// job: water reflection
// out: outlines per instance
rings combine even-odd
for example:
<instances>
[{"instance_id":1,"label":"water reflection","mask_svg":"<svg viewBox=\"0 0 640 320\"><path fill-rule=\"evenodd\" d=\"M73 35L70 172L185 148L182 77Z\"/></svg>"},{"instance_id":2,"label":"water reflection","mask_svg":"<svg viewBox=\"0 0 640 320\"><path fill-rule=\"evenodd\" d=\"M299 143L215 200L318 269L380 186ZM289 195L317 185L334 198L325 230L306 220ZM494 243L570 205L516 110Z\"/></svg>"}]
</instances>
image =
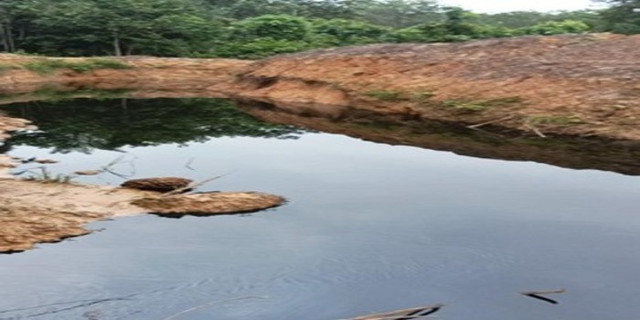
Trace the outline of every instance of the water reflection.
<instances>
[{"instance_id":1,"label":"water reflection","mask_svg":"<svg viewBox=\"0 0 640 320\"><path fill-rule=\"evenodd\" d=\"M229 101L218 99L115 99L107 100L78 99L53 102L34 102L1 106L3 110L13 116L28 119L37 124L40 131L18 134L8 141L8 146L27 145L42 148L51 148L54 153L66 153L74 151L89 153L94 149L113 150L126 146L149 146L173 143L201 142L213 137L233 137L237 136L288 139L296 138L304 130L288 125L270 124L259 120L237 109Z\"/></svg>"},{"instance_id":2,"label":"water reflection","mask_svg":"<svg viewBox=\"0 0 640 320\"><path fill-rule=\"evenodd\" d=\"M524 161L532 161L575 169L595 169L616 172L631 175L640 175L640 143L633 141L612 141L582 137L562 136L555 136L547 139L536 136L529 136L516 132L497 132L493 130L474 130L460 124L420 119L401 114L397 115L381 114L365 110L345 109L339 115L323 112L322 107L292 108L252 101L242 101L239 106L248 113L271 123L294 124L318 131L342 134L371 141L396 145L410 145L435 150L450 151L462 155L484 158Z\"/></svg>"}]
</instances>

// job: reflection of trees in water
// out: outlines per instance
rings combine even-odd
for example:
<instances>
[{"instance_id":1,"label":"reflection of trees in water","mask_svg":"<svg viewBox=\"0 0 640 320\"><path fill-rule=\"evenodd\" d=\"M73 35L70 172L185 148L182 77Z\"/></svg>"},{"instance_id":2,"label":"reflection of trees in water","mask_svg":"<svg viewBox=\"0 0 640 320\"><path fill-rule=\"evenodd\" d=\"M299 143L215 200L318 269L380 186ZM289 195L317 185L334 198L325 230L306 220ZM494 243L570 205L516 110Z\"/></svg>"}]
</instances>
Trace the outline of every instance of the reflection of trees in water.
<instances>
[{"instance_id":1,"label":"reflection of trees in water","mask_svg":"<svg viewBox=\"0 0 640 320\"><path fill-rule=\"evenodd\" d=\"M93 149L113 150L123 146L149 146L170 143L202 142L211 137L231 137L235 136L275 138L282 139L296 138L303 130L292 126L271 124L259 120L238 110L233 104L225 100L215 99L154 99L144 100L126 99L104 100L79 99L59 102L36 102L10 105L1 107L10 115L31 120L39 127L40 131L16 135L7 142L11 145L27 145L45 148L53 148L54 152L66 153L73 151L88 153Z\"/></svg>"}]
</instances>

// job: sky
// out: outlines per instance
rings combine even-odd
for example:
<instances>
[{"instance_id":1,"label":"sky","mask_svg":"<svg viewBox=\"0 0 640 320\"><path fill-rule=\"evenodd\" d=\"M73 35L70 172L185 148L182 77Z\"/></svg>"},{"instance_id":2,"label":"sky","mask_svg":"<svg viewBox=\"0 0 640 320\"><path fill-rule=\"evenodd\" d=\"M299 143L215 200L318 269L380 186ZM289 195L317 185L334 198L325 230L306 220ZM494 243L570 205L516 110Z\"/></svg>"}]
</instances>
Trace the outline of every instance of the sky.
<instances>
[{"instance_id":1,"label":"sky","mask_svg":"<svg viewBox=\"0 0 640 320\"><path fill-rule=\"evenodd\" d=\"M471 11L481 13L491 13L515 11L540 11L571 10L576 10L592 8L597 8L597 4L590 0L438 0L443 5L451 5L458 6Z\"/></svg>"}]
</instances>

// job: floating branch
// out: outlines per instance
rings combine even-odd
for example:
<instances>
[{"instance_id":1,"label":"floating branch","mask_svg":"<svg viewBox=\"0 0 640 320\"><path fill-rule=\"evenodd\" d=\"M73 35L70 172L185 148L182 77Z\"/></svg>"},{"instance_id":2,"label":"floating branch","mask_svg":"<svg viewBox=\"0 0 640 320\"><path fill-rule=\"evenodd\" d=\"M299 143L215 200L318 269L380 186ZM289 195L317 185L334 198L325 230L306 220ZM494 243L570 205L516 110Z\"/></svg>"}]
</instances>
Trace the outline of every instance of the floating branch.
<instances>
[{"instance_id":1,"label":"floating branch","mask_svg":"<svg viewBox=\"0 0 640 320\"><path fill-rule=\"evenodd\" d=\"M445 306L442 304L435 304L437 305L426 306L414 308L399 310L390 312L380 313L362 316L354 318L346 319L349 320L408 320L421 318L432 314L438 311Z\"/></svg>"},{"instance_id":2,"label":"floating branch","mask_svg":"<svg viewBox=\"0 0 640 320\"><path fill-rule=\"evenodd\" d=\"M540 300L554 304L558 304L558 301L549 298L544 296L544 295L551 294L559 294L564 293L567 291L564 289L553 289L551 290L527 291L521 292L520 294L536 299Z\"/></svg>"}]
</instances>

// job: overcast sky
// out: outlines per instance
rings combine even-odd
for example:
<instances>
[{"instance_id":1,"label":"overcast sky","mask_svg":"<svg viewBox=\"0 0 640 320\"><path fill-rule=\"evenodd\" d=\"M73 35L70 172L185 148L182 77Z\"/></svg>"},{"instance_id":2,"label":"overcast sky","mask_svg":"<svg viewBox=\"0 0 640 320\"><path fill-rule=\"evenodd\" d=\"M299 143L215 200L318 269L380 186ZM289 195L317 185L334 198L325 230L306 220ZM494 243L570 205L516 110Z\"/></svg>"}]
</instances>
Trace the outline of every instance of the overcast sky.
<instances>
[{"instance_id":1,"label":"overcast sky","mask_svg":"<svg viewBox=\"0 0 640 320\"><path fill-rule=\"evenodd\" d=\"M592 8L596 8L597 4L595 4L589 0L439 0L438 2L444 5L453 5L461 7L474 12L485 12L490 13L514 11L543 11L566 10L576 10Z\"/></svg>"}]
</instances>

